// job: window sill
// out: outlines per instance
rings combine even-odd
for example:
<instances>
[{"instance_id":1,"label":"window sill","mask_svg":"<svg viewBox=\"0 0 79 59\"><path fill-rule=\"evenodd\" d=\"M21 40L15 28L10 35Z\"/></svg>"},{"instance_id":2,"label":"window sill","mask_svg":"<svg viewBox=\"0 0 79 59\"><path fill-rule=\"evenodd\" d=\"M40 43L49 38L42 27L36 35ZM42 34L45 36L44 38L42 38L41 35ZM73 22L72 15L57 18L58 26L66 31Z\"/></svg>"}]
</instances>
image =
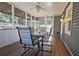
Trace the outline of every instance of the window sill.
<instances>
[{"instance_id":1,"label":"window sill","mask_svg":"<svg viewBox=\"0 0 79 59\"><path fill-rule=\"evenodd\" d=\"M70 36L71 36L71 31L66 31L65 33Z\"/></svg>"}]
</instances>

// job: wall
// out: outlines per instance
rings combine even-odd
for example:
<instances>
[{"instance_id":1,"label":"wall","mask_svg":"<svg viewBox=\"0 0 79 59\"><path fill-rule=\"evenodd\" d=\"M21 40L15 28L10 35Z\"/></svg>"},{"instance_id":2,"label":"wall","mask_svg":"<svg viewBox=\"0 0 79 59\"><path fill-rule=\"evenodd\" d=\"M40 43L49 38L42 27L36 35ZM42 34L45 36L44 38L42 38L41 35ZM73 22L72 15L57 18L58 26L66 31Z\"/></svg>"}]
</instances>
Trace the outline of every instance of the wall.
<instances>
[{"instance_id":1,"label":"wall","mask_svg":"<svg viewBox=\"0 0 79 59\"><path fill-rule=\"evenodd\" d=\"M17 41L19 41L18 31L15 29L13 30L0 30L0 48L7 45L11 44Z\"/></svg>"},{"instance_id":2,"label":"wall","mask_svg":"<svg viewBox=\"0 0 79 59\"><path fill-rule=\"evenodd\" d=\"M56 36L58 31L59 33L60 31L60 16L54 16L54 28L53 32L55 33L52 33Z\"/></svg>"},{"instance_id":3,"label":"wall","mask_svg":"<svg viewBox=\"0 0 79 59\"><path fill-rule=\"evenodd\" d=\"M10 4L4 2L0 2L0 12L4 12L8 14L12 15L12 12L7 12L9 11L13 10L12 9Z\"/></svg>"},{"instance_id":4,"label":"wall","mask_svg":"<svg viewBox=\"0 0 79 59\"><path fill-rule=\"evenodd\" d=\"M67 35L63 30L63 34L62 39L65 43L69 49L72 55L74 55L78 56L79 54L79 32L78 34L79 30L79 2L73 2L73 6L72 15L72 22L71 31L71 35ZM65 11L64 12L65 14ZM65 24L65 23L64 22L64 24ZM65 29L65 26L64 27Z\"/></svg>"},{"instance_id":5,"label":"wall","mask_svg":"<svg viewBox=\"0 0 79 59\"><path fill-rule=\"evenodd\" d=\"M6 29L3 29L4 28L0 29L0 48L13 43L17 41L19 41L18 32L17 29L8 29L7 27ZM12 9L12 16L14 15L14 12L13 11L14 11L14 5L13 4L9 4L5 2L2 2L2 3L0 2L0 11L2 11L2 12L6 10L11 10ZM23 11L18 9L18 10L15 10L16 12L15 13L16 13L16 15L21 16L23 18L27 17L25 16L25 12L23 12ZM12 20L13 20L12 24L14 24L14 18L12 17ZM22 13L18 15L18 13ZM19 10L19 11L18 11ZM6 12L7 13L7 12ZM3 29L3 30L2 29Z\"/></svg>"}]
</instances>

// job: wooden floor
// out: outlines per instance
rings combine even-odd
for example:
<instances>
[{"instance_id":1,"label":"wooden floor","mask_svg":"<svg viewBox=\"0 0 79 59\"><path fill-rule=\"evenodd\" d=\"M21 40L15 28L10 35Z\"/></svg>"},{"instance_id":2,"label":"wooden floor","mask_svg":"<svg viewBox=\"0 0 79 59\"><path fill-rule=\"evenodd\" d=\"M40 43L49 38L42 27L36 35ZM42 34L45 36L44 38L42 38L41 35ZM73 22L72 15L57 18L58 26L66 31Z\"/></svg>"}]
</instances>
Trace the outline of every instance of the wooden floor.
<instances>
[{"instance_id":1,"label":"wooden floor","mask_svg":"<svg viewBox=\"0 0 79 59\"><path fill-rule=\"evenodd\" d=\"M53 38L52 47L52 52L43 52L43 55L46 56L70 56L70 54L67 49L63 43L60 39L59 37L53 37L52 40ZM20 56L24 51L21 44L18 42L16 42L12 44L4 47L2 48L0 48L0 55L5 56ZM25 54L25 56L29 56L29 55L32 56L34 55L34 53L30 53L31 51L27 53L29 54ZM41 56L39 52L37 56ZM30 54L31 54L32 55L30 55Z\"/></svg>"},{"instance_id":2,"label":"wooden floor","mask_svg":"<svg viewBox=\"0 0 79 59\"><path fill-rule=\"evenodd\" d=\"M53 38L53 46L52 55L55 56L70 56L70 53L69 52L60 38L61 37L56 37L58 36L54 37Z\"/></svg>"}]
</instances>

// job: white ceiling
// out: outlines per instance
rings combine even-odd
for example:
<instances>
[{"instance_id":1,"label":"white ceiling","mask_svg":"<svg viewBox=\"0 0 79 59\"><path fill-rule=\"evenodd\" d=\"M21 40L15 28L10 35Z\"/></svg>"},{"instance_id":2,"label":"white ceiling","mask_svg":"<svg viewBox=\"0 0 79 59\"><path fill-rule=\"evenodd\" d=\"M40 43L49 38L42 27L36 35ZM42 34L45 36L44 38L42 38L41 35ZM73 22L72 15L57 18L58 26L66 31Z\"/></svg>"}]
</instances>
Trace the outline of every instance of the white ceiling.
<instances>
[{"instance_id":1,"label":"white ceiling","mask_svg":"<svg viewBox=\"0 0 79 59\"><path fill-rule=\"evenodd\" d=\"M47 6L46 2L41 2L40 4L44 9L45 7L46 11L42 10L38 13L37 14L36 9L32 9L31 11L31 8L35 6L36 2L10 2L13 3L16 7L20 8L20 9L30 13L31 14L35 16L40 16L38 17L43 16L50 16L57 15L61 15L66 6L68 2L52 2L52 5L51 6Z\"/></svg>"}]
</instances>

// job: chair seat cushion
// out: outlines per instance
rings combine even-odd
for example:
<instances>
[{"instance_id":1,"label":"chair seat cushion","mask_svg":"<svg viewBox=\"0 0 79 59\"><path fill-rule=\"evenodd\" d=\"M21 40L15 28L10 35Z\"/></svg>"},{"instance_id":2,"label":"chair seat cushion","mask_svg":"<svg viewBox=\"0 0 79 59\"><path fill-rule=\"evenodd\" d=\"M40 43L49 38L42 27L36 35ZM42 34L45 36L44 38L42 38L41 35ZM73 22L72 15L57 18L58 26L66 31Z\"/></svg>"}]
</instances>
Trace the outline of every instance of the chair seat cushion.
<instances>
[{"instance_id":1,"label":"chair seat cushion","mask_svg":"<svg viewBox=\"0 0 79 59\"><path fill-rule=\"evenodd\" d=\"M43 42L48 42L49 41L49 37L44 37L43 40ZM40 36L39 40L42 41L42 38Z\"/></svg>"},{"instance_id":2,"label":"chair seat cushion","mask_svg":"<svg viewBox=\"0 0 79 59\"><path fill-rule=\"evenodd\" d=\"M48 42L49 41L49 37L44 37L43 40L43 42Z\"/></svg>"}]
</instances>

